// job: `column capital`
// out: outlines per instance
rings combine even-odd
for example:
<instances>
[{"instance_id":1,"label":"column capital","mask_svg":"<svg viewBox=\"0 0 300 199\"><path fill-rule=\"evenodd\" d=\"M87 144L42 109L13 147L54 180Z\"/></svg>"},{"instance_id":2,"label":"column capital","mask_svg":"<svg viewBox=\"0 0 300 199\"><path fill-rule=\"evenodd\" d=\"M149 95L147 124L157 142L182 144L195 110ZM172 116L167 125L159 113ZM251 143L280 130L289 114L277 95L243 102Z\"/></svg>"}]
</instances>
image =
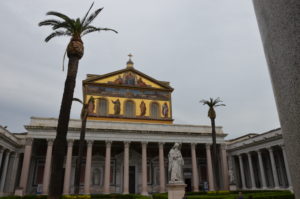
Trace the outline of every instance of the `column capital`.
<instances>
[{"instance_id":1,"label":"column capital","mask_svg":"<svg viewBox=\"0 0 300 199\"><path fill-rule=\"evenodd\" d=\"M164 142L159 142L158 145L160 146L162 146L166 143Z\"/></svg>"},{"instance_id":2,"label":"column capital","mask_svg":"<svg viewBox=\"0 0 300 199\"><path fill-rule=\"evenodd\" d=\"M242 154L238 154L237 156L241 159L242 158Z\"/></svg>"},{"instance_id":3,"label":"column capital","mask_svg":"<svg viewBox=\"0 0 300 199\"><path fill-rule=\"evenodd\" d=\"M124 141L124 147L127 148L129 147L130 143L130 141Z\"/></svg>"},{"instance_id":4,"label":"column capital","mask_svg":"<svg viewBox=\"0 0 300 199\"><path fill-rule=\"evenodd\" d=\"M285 149L285 144L283 143L279 145L282 149Z\"/></svg>"},{"instance_id":5,"label":"column capital","mask_svg":"<svg viewBox=\"0 0 300 199\"><path fill-rule=\"evenodd\" d=\"M261 155L261 150L260 150L255 151L259 154L257 155Z\"/></svg>"},{"instance_id":6,"label":"column capital","mask_svg":"<svg viewBox=\"0 0 300 199\"><path fill-rule=\"evenodd\" d=\"M14 158L18 158L20 155L20 153L16 152L14 152L13 156Z\"/></svg>"},{"instance_id":7,"label":"column capital","mask_svg":"<svg viewBox=\"0 0 300 199\"><path fill-rule=\"evenodd\" d=\"M249 152L247 152L247 156L250 157L251 157L251 151Z\"/></svg>"},{"instance_id":8,"label":"column capital","mask_svg":"<svg viewBox=\"0 0 300 199\"><path fill-rule=\"evenodd\" d=\"M92 140L87 140L87 145L88 147L92 147L94 141Z\"/></svg>"},{"instance_id":9,"label":"column capital","mask_svg":"<svg viewBox=\"0 0 300 199\"><path fill-rule=\"evenodd\" d=\"M110 140L105 140L106 146L107 147L111 147L112 143L112 141Z\"/></svg>"},{"instance_id":10,"label":"column capital","mask_svg":"<svg viewBox=\"0 0 300 199\"><path fill-rule=\"evenodd\" d=\"M211 144L205 144L206 148L206 150L210 150Z\"/></svg>"},{"instance_id":11,"label":"column capital","mask_svg":"<svg viewBox=\"0 0 300 199\"><path fill-rule=\"evenodd\" d=\"M54 139L53 138L49 138L48 140L47 138L47 142L48 146L53 146Z\"/></svg>"},{"instance_id":12,"label":"column capital","mask_svg":"<svg viewBox=\"0 0 300 199\"><path fill-rule=\"evenodd\" d=\"M144 141L140 143L143 145L141 146L147 146L148 142Z\"/></svg>"},{"instance_id":13,"label":"column capital","mask_svg":"<svg viewBox=\"0 0 300 199\"><path fill-rule=\"evenodd\" d=\"M222 150L226 150L227 146L226 143L221 143L220 146Z\"/></svg>"},{"instance_id":14,"label":"column capital","mask_svg":"<svg viewBox=\"0 0 300 199\"><path fill-rule=\"evenodd\" d=\"M197 147L195 146L199 143L191 143L192 148L193 147Z\"/></svg>"},{"instance_id":15,"label":"column capital","mask_svg":"<svg viewBox=\"0 0 300 199\"><path fill-rule=\"evenodd\" d=\"M68 144L68 147L72 147L74 142L74 140L73 139L69 139L67 140Z\"/></svg>"},{"instance_id":16,"label":"column capital","mask_svg":"<svg viewBox=\"0 0 300 199\"><path fill-rule=\"evenodd\" d=\"M2 147L0 147L0 153L3 153L4 152L4 148Z\"/></svg>"},{"instance_id":17,"label":"column capital","mask_svg":"<svg viewBox=\"0 0 300 199\"><path fill-rule=\"evenodd\" d=\"M33 138L26 138L25 143L25 145L32 145L33 141Z\"/></svg>"},{"instance_id":18,"label":"column capital","mask_svg":"<svg viewBox=\"0 0 300 199\"><path fill-rule=\"evenodd\" d=\"M273 148L271 147L266 148L268 149L268 151L273 153Z\"/></svg>"}]
</instances>

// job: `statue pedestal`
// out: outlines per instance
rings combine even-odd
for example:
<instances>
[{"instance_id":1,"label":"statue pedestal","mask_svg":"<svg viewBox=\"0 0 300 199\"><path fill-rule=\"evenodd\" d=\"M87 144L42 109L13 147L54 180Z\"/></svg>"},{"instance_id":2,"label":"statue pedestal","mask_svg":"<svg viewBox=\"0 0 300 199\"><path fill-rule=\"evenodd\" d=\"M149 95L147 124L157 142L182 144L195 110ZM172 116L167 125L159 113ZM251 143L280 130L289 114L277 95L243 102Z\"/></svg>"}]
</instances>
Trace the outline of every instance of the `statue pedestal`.
<instances>
[{"instance_id":1,"label":"statue pedestal","mask_svg":"<svg viewBox=\"0 0 300 199\"><path fill-rule=\"evenodd\" d=\"M182 199L184 197L185 193L185 187L188 185L184 184L181 184L181 183L179 184L167 184L168 195L168 199Z\"/></svg>"}]
</instances>

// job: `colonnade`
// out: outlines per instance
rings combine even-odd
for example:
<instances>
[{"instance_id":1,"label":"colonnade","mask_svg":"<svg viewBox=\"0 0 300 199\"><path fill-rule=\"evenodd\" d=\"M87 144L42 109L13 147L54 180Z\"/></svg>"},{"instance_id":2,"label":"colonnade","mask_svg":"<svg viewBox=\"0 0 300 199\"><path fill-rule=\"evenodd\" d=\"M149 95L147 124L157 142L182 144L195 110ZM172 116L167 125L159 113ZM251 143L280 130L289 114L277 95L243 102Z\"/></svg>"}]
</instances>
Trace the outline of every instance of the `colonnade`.
<instances>
[{"instance_id":1,"label":"colonnade","mask_svg":"<svg viewBox=\"0 0 300 199\"><path fill-rule=\"evenodd\" d=\"M0 175L0 195L3 195L5 191L6 192L9 193L13 193L14 191L15 186L16 176L17 171L19 162L20 154L19 152L15 151L2 147L0 147L0 168L2 168ZM13 162L10 164L10 159ZM11 166L10 168L9 165Z\"/></svg>"},{"instance_id":2,"label":"colonnade","mask_svg":"<svg viewBox=\"0 0 300 199\"><path fill-rule=\"evenodd\" d=\"M25 192L27 186L29 169L32 150L32 139L28 139L25 146L23 163L20 182L20 186ZM64 181L63 190L63 194L70 194L72 161L73 155L73 140L68 140L68 145L66 157ZM84 181L84 188L83 190L84 194L90 194L91 180L92 156L93 145L94 141L87 139L86 161ZM105 141L105 159L104 170L103 193L107 194L110 193L111 155L112 141ZM47 142L47 148L45 160L43 184L43 194L48 194L51 161L52 157L52 152L53 140L49 139ZM142 172L141 189L141 194L146 195L148 194L147 173L147 142L141 142L141 168ZM158 149L159 171L160 172L159 179L159 192L166 192L165 166L164 147L164 143L158 143ZM123 178L123 188L122 192L125 194L129 193L129 160L130 142L124 141ZM196 154L196 143L190 143L191 148L192 183L193 191L199 191L199 181L198 166ZM207 177L209 186L209 190L214 190L214 182L212 166L211 144L206 144ZM226 152L225 145L222 144L220 148L221 168L223 179L223 189L228 189L228 174Z\"/></svg>"},{"instance_id":3,"label":"colonnade","mask_svg":"<svg viewBox=\"0 0 300 199\"><path fill-rule=\"evenodd\" d=\"M244 152L233 156L233 160L237 160L234 162L235 168L235 176L238 176L238 184L241 189L267 189L271 188L274 189L287 188L292 190L292 186L287 161L285 149L284 145L279 145L252 151ZM275 161L274 149L278 148L277 149L278 153L277 161ZM283 161L283 165L277 165ZM279 180L279 175L281 176L280 179L282 180ZM282 152L282 157L281 154L280 149ZM284 182L286 178L286 184ZM278 157L280 158L278 161Z\"/></svg>"}]
</instances>

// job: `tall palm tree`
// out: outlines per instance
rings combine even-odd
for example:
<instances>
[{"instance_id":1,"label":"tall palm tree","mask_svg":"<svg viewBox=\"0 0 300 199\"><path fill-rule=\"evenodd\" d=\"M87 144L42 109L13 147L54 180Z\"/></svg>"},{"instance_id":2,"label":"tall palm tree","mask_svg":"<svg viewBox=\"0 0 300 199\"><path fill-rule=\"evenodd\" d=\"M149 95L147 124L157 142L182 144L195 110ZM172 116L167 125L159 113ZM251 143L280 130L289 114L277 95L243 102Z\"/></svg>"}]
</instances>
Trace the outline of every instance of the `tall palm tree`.
<instances>
[{"instance_id":1,"label":"tall palm tree","mask_svg":"<svg viewBox=\"0 0 300 199\"><path fill-rule=\"evenodd\" d=\"M94 104L94 99L92 96L85 105L80 99L76 98L73 98L73 101L76 101L82 104L81 119L82 124L81 127L80 137L78 154L78 158L76 162L75 171L74 192L74 194L79 194L80 186L80 173L82 165L83 154L84 142L85 140L86 124L89 111L89 107L91 103Z\"/></svg>"},{"instance_id":2,"label":"tall palm tree","mask_svg":"<svg viewBox=\"0 0 300 199\"><path fill-rule=\"evenodd\" d=\"M71 108L76 79L79 61L82 57L84 53L84 46L81 38L85 35L93 32L106 31L112 31L116 33L118 32L112 29L95 27L90 24L96 18L103 8L98 9L90 14L93 4L92 4L88 11L82 19L81 18L73 19L61 13L53 11L48 12L47 15L56 17L59 19L51 19L45 20L39 23L39 26L51 26L53 31L50 35L45 38L46 43L52 39L52 38L60 36L70 36L71 38L66 50L67 55L69 59L68 65L67 78L66 76L64 91L59 114L56 137L53 145L52 164L48 199L57 199L62 195L63 179L63 163L67 144L66 137L68 129Z\"/></svg>"},{"instance_id":3,"label":"tall palm tree","mask_svg":"<svg viewBox=\"0 0 300 199\"><path fill-rule=\"evenodd\" d=\"M222 102L219 98L215 99L211 98L208 100L202 100L199 102L204 104L202 105L206 105L209 106L208 117L209 117L211 121L212 131L212 137L213 145L212 143L213 161L213 165L215 186L215 190L218 191L220 188L220 183L219 179L220 175L219 168L219 163L217 150L216 139L215 123L216 113L214 109L216 107L221 106L225 106L225 104L221 104Z\"/></svg>"}]
</instances>

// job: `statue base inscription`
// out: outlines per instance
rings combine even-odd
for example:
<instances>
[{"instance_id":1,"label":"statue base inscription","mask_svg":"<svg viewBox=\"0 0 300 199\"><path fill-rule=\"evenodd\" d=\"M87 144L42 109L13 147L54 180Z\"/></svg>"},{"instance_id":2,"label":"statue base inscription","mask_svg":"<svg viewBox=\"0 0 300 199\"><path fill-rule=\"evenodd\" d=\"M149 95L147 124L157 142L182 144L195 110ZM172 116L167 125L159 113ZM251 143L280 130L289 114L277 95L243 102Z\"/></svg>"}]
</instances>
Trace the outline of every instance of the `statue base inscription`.
<instances>
[{"instance_id":1,"label":"statue base inscription","mask_svg":"<svg viewBox=\"0 0 300 199\"><path fill-rule=\"evenodd\" d=\"M188 185L181 183L183 184L179 183L181 184L177 183L179 184L173 183L175 184L167 184L168 195L168 199L182 199L184 197L185 193L185 187Z\"/></svg>"}]
</instances>

